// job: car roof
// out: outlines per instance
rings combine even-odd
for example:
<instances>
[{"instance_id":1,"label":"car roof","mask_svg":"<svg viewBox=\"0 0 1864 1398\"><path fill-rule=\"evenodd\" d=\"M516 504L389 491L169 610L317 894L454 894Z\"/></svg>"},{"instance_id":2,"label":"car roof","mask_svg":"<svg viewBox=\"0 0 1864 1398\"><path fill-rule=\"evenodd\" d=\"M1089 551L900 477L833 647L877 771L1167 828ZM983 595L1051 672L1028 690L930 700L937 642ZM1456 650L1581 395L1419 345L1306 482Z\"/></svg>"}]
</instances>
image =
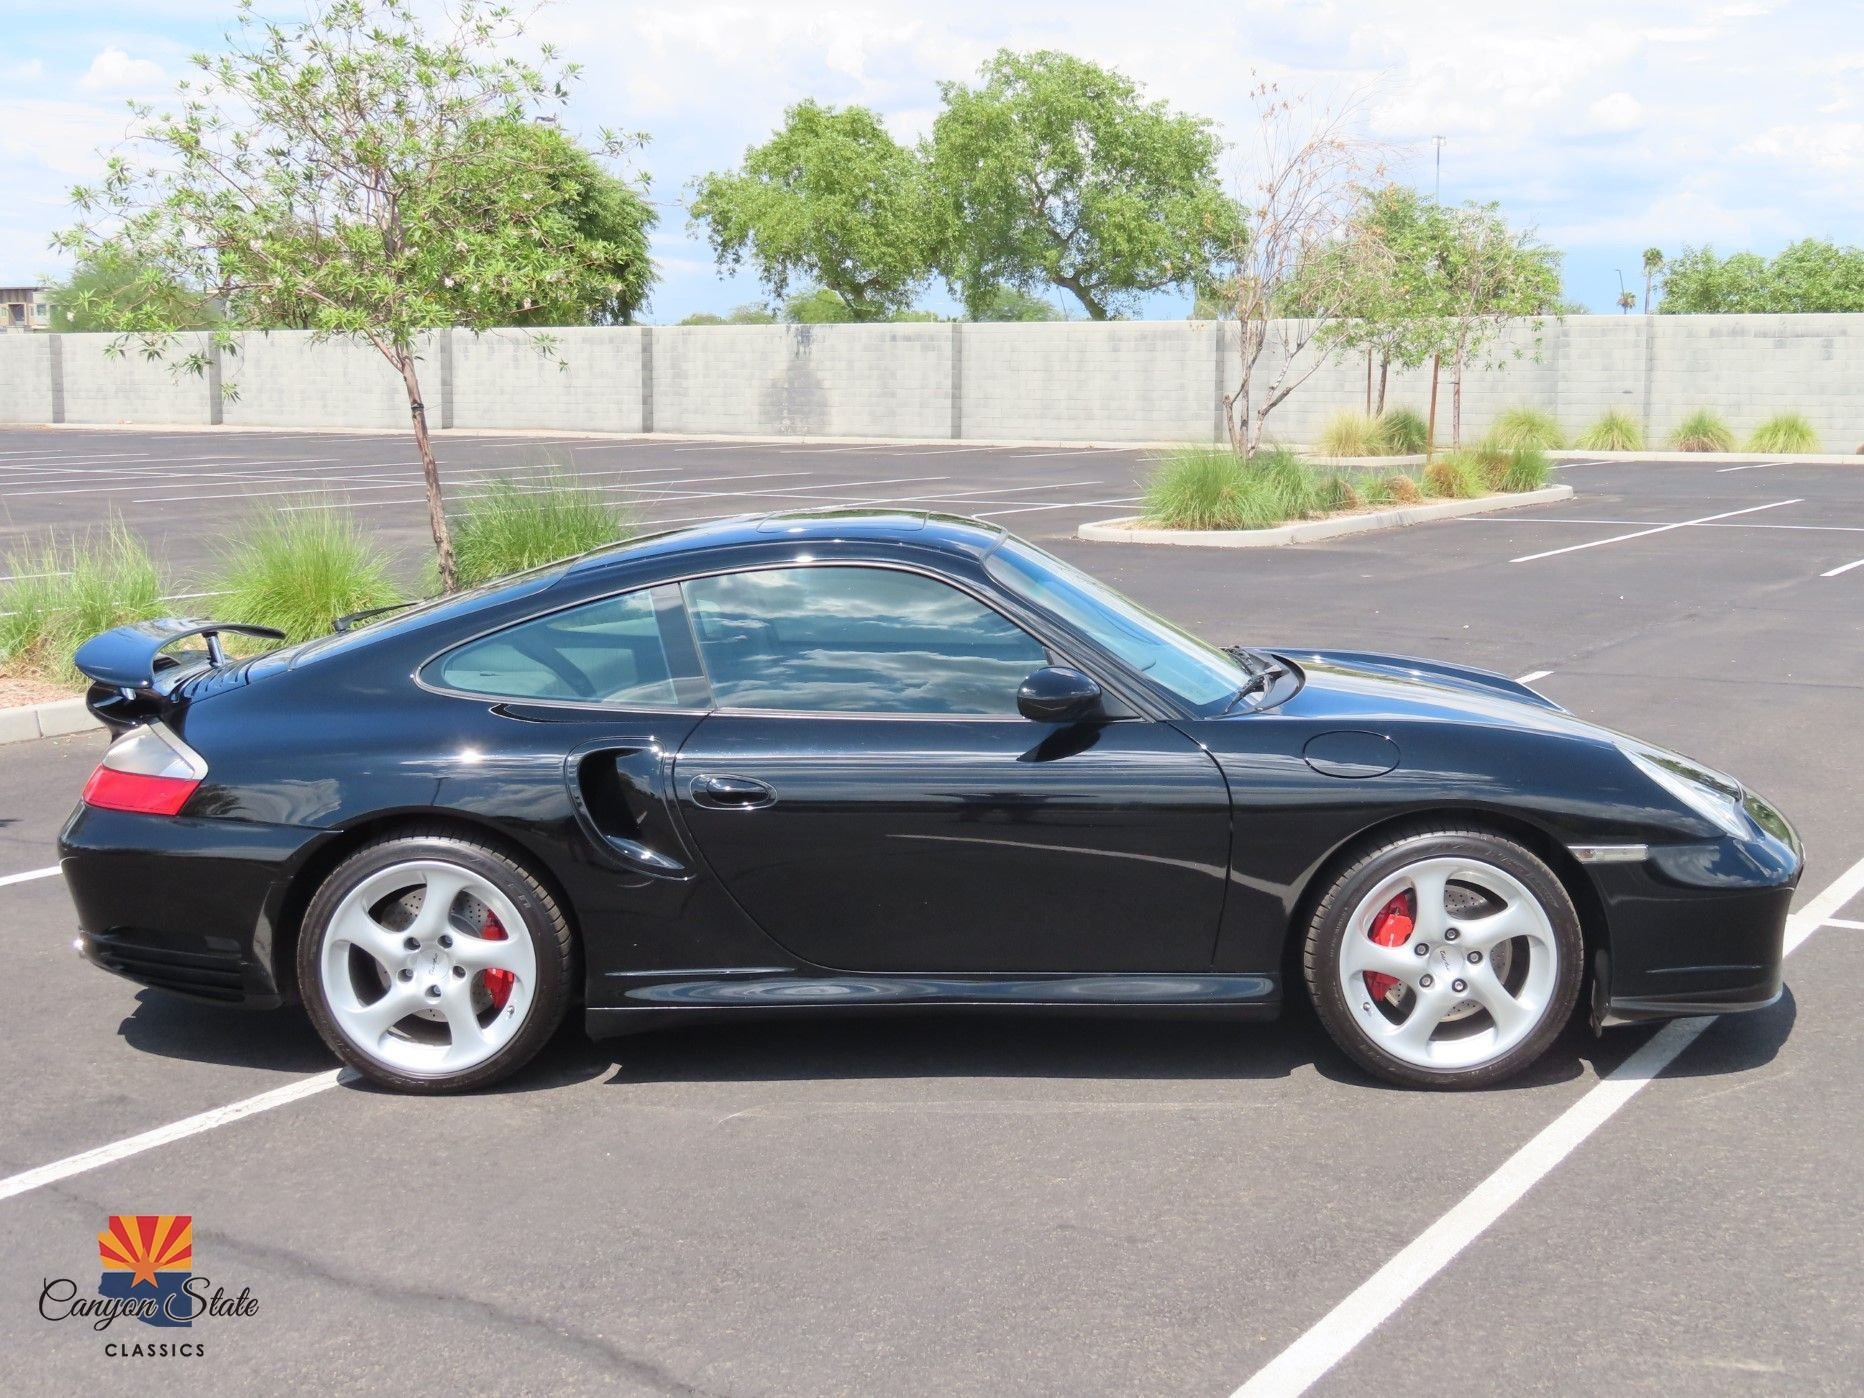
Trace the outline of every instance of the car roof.
<instances>
[{"instance_id":1,"label":"car roof","mask_svg":"<svg viewBox=\"0 0 1864 1398\"><path fill-rule=\"evenodd\" d=\"M640 537L587 553L573 562L568 573L575 576L658 558L717 549L816 543L891 543L978 559L992 551L1005 535L1001 527L956 515L881 507L859 507L747 514Z\"/></svg>"}]
</instances>

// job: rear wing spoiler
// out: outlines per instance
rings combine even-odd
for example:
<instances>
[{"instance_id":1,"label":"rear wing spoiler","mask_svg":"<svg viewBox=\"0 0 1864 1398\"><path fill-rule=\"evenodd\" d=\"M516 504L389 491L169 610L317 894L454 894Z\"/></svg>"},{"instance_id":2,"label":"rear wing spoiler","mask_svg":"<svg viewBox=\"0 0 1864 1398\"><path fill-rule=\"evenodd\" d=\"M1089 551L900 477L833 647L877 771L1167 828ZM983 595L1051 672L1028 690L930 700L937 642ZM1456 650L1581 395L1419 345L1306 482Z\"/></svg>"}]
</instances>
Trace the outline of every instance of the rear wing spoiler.
<instances>
[{"instance_id":1,"label":"rear wing spoiler","mask_svg":"<svg viewBox=\"0 0 1864 1398\"><path fill-rule=\"evenodd\" d=\"M221 635L236 634L283 642L285 633L271 627L182 618L162 618L122 626L94 637L78 648L72 660L76 668L99 687L125 696L144 695L164 700L183 677L197 667L183 666L174 656L163 653L178 642L197 636L204 638L208 666L224 665L226 658Z\"/></svg>"}]
</instances>

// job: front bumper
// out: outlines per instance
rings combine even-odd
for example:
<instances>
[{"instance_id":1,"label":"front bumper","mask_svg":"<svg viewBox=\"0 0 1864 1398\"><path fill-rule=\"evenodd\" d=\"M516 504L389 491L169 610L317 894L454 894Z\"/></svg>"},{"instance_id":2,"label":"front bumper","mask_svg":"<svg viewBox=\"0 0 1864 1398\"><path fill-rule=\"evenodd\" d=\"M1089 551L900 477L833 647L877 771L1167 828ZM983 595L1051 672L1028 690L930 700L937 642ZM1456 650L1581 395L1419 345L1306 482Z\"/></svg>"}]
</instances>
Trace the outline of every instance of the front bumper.
<instances>
[{"instance_id":1,"label":"front bumper","mask_svg":"<svg viewBox=\"0 0 1864 1398\"><path fill-rule=\"evenodd\" d=\"M1779 820L1777 829L1757 826L1750 838L1651 846L1643 860L1594 862L1585 865L1603 908L1608 938L1594 950L1592 1014L1595 1025L1763 1009L1781 998L1785 927L1803 866L1801 847L1791 829Z\"/></svg>"},{"instance_id":2,"label":"front bumper","mask_svg":"<svg viewBox=\"0 0 1864 1398\"><path fill-rule=\"evenodd\" d=\"M284 1002L290 969L280 964L275 926L290 876L325 830L227 820L165 817L112 811L80 805L66 824L59 843L62 870L78 914L80 954L99 967L136 982L210 1001L272 1008Z\"/></svg>"}]
</instances>

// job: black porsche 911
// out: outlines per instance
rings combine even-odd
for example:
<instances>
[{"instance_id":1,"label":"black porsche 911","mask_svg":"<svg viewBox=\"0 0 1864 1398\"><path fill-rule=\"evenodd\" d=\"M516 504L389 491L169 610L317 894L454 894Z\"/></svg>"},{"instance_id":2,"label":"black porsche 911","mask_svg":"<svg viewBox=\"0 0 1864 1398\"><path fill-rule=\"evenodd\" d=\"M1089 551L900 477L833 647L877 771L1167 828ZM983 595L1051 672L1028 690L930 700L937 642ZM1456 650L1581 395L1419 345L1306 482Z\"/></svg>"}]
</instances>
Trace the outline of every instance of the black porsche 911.
<instances>
[{"instance_id":1,"label":"black porsche 911","mask_svg":"<svg viewBox=\"0 0 1864 1398\"><path fill-rule=\"evenodd\" d=\"M1206 645L1025 541L969 519L878 509L743 518L653 535L251 659L228 659L220 634L259 629L177 619L119 628L80 648L92 706L117 735L60 838L85 957L131 980L209 1000L268 1007L300 1002L334 1053L373 1080L413 1093L477 1088L522 1067L578 1003L592 1035L730 1016L944 1008L1273 1016L1299 983L1340 1048L1376 1075L1424 1088L1493 1084L1535 1059L1573 1014L1587 976L1594 1024L1766 1007L1781 994L1782 933L1802 854L1787 821L1730 777L1578 719L1523 685L1481 670L1381 654Z\"/></svg>"}]
</instances>

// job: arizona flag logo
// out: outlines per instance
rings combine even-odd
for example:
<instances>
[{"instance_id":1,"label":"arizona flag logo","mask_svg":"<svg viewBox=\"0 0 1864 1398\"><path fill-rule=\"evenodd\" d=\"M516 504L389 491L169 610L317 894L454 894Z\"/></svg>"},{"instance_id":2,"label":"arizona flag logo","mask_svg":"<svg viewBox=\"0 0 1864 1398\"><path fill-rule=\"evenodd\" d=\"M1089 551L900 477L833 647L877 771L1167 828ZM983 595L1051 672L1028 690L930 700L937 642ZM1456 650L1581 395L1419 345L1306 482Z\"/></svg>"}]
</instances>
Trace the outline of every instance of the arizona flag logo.
<instances>
[{"instance_id":1,"label":"arizona flag logo","mask_svg":"<svg viewBox=\"0 0 1864 1398\"><path fill-rule=\"evenodd\" d=\"M98 1234L99 1254L103 1269L99 1290L100 1296L157 1301L156 1313L137 1317L145 1324L162 1327L191 1327L191 1303L183 1288L192 1276L192 1216L110 1215L107 1231Z\"/></svg>"}]
</instances>

